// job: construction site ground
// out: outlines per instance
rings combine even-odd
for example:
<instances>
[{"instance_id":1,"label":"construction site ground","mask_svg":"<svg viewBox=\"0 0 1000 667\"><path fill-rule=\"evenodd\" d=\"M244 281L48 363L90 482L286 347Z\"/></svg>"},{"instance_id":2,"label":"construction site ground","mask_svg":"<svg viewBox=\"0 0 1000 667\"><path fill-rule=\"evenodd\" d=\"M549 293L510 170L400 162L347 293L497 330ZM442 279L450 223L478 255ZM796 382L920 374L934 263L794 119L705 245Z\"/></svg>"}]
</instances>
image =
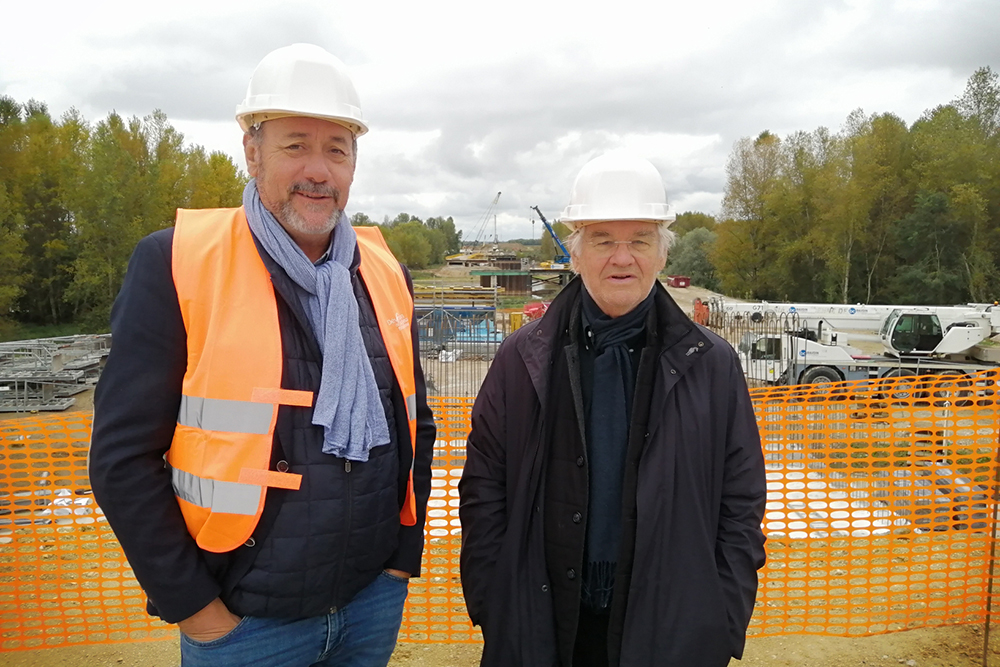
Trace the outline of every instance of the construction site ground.
<instances>
[{"instance_id":1,"label":"construction site ground","mask_svg":"<svg viewBox=\"0 0 1000 667\"><path fill-rule=\"evenodd\" d=\"M749 637L742 662L733 660L730 667L848 667L865 666L888 667L899 665L910 667L978 667L983 665L984 627L963 625L917 629L881 635L857 637L839 637L808 635ZM129 667L175 667L181 663L176 639L158 641L74 646L4 653L0 658L3 667ZM479 664L481 646L466 644L404 644L398 645L389 664L393 667L473 667ZM680 306L690 314L695 298L705 299L718 295L700 288L667 288ZM993 626L987 664L1000 667L1000 628ZM468 270L461 267L444 267L441 278L448 277L467 285ZM93 389L77 395L73 410L93 410ZM25 415L5 414L0 419L14 419Z\"/></svg>"},{"instance_id":2,"label":"construction site ground","mask_svg":"<svg viewBox=\"0 0 1000 667\"><path fill-rule=\"evenodd\" d=\"M979 626L952 626L948 627L918 629L876 636L852 638L800 635L749 638L742 661L731 661L731 667L854 667L861 666L890 667L901 665L912 667L978 667L982 665L983 631ZM8 667L175 667L181 663L176 639L144 642L77 646L8 653L0 656L0 664ZM390 667L474 667L478 665L482 646L461 644L399 644L390 662ZM994 627L988 665L1000 665L1000 640Z\"/></svg>"}]
</instances>

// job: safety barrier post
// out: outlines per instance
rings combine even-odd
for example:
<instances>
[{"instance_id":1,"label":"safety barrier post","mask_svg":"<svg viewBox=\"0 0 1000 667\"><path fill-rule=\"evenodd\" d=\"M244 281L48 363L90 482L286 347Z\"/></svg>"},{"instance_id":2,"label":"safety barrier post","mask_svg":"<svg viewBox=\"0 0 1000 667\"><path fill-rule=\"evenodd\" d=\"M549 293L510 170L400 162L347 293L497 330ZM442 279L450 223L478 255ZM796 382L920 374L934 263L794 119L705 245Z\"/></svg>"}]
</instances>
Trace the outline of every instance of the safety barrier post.
<instances>
[{"instance_id":1,"label":"safety barrier post","mask_svg":"<svg viewBox=\"0 0 1000 667\"><path fill-rule=\"evenodd\" d=\"M984 622L982 667L988 667L989 645L989 639L992 609L992 600L994 592L997 534L998 507L1000 507L1000 438L998 438L997 451L995 458L997 464L994 477L992 498L993 504L993 523L991 532L990 555L990 562L987 586L986 615Z\"/></svg>"}]
</instances>

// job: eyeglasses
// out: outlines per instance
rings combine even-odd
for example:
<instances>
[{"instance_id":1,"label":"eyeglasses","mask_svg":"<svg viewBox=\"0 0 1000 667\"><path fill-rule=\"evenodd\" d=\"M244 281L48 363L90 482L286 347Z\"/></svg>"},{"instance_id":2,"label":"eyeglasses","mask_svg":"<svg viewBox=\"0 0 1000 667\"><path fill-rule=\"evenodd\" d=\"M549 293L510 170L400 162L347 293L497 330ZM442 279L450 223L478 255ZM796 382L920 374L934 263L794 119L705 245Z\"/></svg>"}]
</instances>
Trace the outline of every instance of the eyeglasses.
<instances>
[{"instance_id":1,"label":"eyeglasses","mask_svg":"<svg viewBox=\"0 0 1000 667\"><path fill-rule=\"evenodd\" d=\"M652 255L656 250L655 245L646 240L638 239L633 240L621 241L607 240L587 241L597 255L603 257L609 257L615 253L619 245L624 245L629 251L633 257L644 257Z\"/></svg>"}]
</instances>

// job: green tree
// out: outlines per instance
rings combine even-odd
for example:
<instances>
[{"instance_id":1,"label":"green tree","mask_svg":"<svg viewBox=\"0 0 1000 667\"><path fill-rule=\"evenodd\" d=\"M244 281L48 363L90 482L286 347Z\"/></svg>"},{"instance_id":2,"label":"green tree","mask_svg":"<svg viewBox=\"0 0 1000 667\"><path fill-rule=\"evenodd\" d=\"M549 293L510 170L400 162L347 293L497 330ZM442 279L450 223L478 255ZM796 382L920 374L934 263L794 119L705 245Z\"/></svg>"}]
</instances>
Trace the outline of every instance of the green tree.
<instances>
[{"instance_id":1,"label":"green tree","mask_svg":"<svg viewBox=\"0 0 1000 667\"><path fill-rule=\"evenodd\" d=\"M948 197L942 193L919 193L914 211L896 224L896 250L902 261L889 286L895 302L906 304L945 304L960 303L967 300L967 283L963 251L969 241L967 231L950 209Z\"/></svg>"},{"instance_id":2,"label":"green tree","mask_svg":"<svg viewBox=\"0 0 1000 667\"><path fill-rule=\"evenodd\" d=\"M456 230L453 218L450 215L448 218L438 217L432 217L427 219L426 223L427 227L433 230L438 230L443 234L445 241L445 254L452 254L457 253L461 250L462 232Z\"/></svg>"},{"instance_id":3,"label":"green tree","mask_svg":"<svg viewBox=\"0 0 1000 667\"><path fill-rule=\"evenodd\" d=\"M190 194L184 206L191 209L230 207L236 207L242 204L243 191L248 179L235 164L228 155L218 151L214 151L206 157L204 149L200 146L193 146L182 159L186 164L186 179Z\"/></svg>"},{"instance_id":4,"label":"green tree","mask_svg":"<svg viewBox=\"0 0 1000 667\"><path fill-rule=\"evenodd\" d=\"M766 130L755 139L743 138L737 142L726 166L727 180L722 205L723 222L718 229L718 237L712 257L722 287L730 293L753 298L773 299L778 293L775 268L777 264L779 228L770 206L770 200L777 187L783 159L780 139Z\"/></svg>"},{"instance_id":5,"label":"green tree","mask_svg":"<svg viewBox=\"0 0 1000 667\"><path fill-rule=\"evenodd\" d=\"M983 138L994 137L1000 129L1000 76L988 66L977 69L970 78L963 94L959 99L955 101L954 105L963 116L974 121L978 126Z\"/></svg>"},{"instance_id":6,"label":"green tree","mask_svg":"<svg viewBox=\"0 0 1000 667\"><path fill-rule=\"evenodd\" d=\"M5 185L0 182L0 324L11 318L13 308L21 294L24 278L22 271L25 260L23 253L25 245L23 238L23 219L13 211Z\"/></svg>"},{"instance_id":7,"label":"green tree","mask_svg":"<svg viewBox=\"0 0 1000 667\"><path fill-rule=\"evenodd\" d=\"M952 187L950 199L950 208L957 228L962 230L962 234L968 238L968 243L961 257L968 282L968 293L973 302L986 302L994 299L1000 292L1000 272L997 267L996 256L990 252L989 240L986 236L989 217L987 200L978 192L976 187L969 184L960 184Z\"/></svg>"},{"instance_id":8,"label":"green tree","mask_svg":"<svg viewBox=\"0 0 1000 667\"><path fill-rule=\"evenodd\" d=\"M671 275L682 275L689 276L693 284L712 290L718 290L718 282L715 275L715 268L710 259L717 237L716 233L704 227L697 227L688 232L678 239L669 252L667 273Z\"/></svg>"},{"instance_id":9,"label":"green tree","mask_svg":"<svg viewBox=\"0 0 1000 667\"><path fill-rule=\"evenodd\" d=\"M716 221L714 217L710 215L698 212L692 212L688 211L677 215L675 222L671 224L671 228L679 237L694 229L701 228L711 230L715 229Z\"/></svg>"},{"instance_id":10,"label":"green tree","mask_svg":"<svg viewBox=\"0 0 1000 667\"><path fill-rule=\"evenodd\" d=\"M19 147L18 171L13 176L14 184L7 190L13 210L22 218L25 261L23 288L17 305L18 319L39 324L56 324L69 321L72 314L64 302L64 295L72 279L72 264L75 258L74 239L76 220L65 199L65 167L81 160L82 156L70 153L61 135L60 129L52 120L45 105L32 100L24 106L23 141Z\"/></svg>"},{"instance_id":11,"label":"green tree","mask_svg":"<svg viewBox=\"0 0 1000 667\"><path fill-rule=\"evenodd\" d=\"M410 222L408 221L383 230L387 243L398 261L411 269L418 269L426 267L430 262L432 251L432 246L425 233L426 228L418 221Z\"/></svg>"}]
</instances>

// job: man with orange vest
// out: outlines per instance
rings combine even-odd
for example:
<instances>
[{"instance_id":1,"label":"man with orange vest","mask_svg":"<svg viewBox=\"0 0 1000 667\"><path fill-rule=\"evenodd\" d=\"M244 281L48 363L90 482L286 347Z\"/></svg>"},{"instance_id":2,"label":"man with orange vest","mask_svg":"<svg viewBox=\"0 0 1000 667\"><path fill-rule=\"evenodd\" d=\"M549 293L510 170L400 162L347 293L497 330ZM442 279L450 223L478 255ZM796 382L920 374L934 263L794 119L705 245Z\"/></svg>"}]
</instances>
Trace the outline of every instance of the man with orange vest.
<instances>
[{"instance_id":1,"label":"man with orange vest","mask_svg":"<svg viewBox=\"0 0 1000 667\"><path fill-rule=\"evenodd\" d=\"M435 430L420 366L410 278L392 255L377 228L352 228L344 213L355 169L358 136L367 131L353 83L341 61L317 46L297 44L270 52L255 69L244 102L237 107L250 177L240 209L178 210L175 227L152 234L137 245L112 315L113 349L97 389L90 469L93 491L148 598L149 612L180 627L182 665L356 666L386 665L395 645L410 576L419 575Z\"/></svg>"}]
</instances>

